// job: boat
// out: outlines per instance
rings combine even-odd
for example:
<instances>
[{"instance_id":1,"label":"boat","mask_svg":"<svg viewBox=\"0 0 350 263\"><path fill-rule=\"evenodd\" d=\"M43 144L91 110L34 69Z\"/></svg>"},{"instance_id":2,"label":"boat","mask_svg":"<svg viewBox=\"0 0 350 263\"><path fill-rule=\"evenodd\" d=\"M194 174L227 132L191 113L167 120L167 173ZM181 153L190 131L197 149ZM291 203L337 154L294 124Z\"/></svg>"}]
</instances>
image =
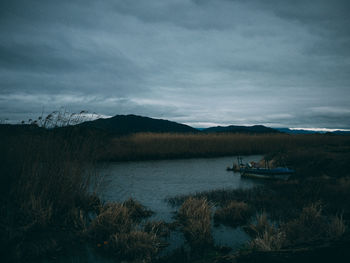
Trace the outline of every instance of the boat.
<instances>
[{"instance_id":1,"label":"boat","mask_svg":"<svg viewBox=\"0 0 350 263\"><path fill-rule=\"evenodd\" d=\"M240 171L242 177L258 178L265 179L272 179L287 180L290 176L291 175L295 173L295 170L289 168L283 167L277 167L275 168L245 168L244 170Z\"/></svg>"},{"instance_id":2,"label":"boat","mask_svg":"<svg viewBox=\"0 0 350 263\"><path fill-rule=\"evenodd\" d=\"M295 170L285 167L280 167L272 168L268 167L267 163L265 161L265 167L260 167L258 163L252 162L251 162L244 164L243 165L242 158L237 156L238 164L234 163L232 167L227 167L227 171L241 172L240 173L242 178L243 177L255 178L264 179L270 179L287 180L290 176L291 175L295 173Z\"/></svg>"}]
</instances>

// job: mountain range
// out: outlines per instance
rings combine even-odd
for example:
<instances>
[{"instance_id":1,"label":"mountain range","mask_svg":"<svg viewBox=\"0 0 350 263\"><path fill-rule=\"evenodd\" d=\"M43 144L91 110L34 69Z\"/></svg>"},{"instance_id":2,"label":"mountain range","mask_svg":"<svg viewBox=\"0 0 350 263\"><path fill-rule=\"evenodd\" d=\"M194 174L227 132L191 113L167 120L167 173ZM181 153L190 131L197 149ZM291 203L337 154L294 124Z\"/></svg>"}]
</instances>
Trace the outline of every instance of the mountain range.
<instances>
[{"instance_id":1,"label":"mountain range","mask_svg":"<svg viewBox=\"0 0 350 263\"><path fill-rule=\"evenodd\" d=\"M183 124L167 120L157 119L135 115L117 115L110 118L104 118L88 121L73 126L80 129L83 133L90 130L90 129L99 131L113 135L124 135L142 132L167 133L236 133L259 134L274 134L278 133L297 134L307 134L322 133L322 132L306 130L297 130L286 128L272 128L261 125L247 126L237 126L233 125L225 126L219 126L199 129ZM17 125L1 124L0 128L2 132L15 133L15 134L30 131L41 132L43 128L33 125ZM335 131L331 134L336 134L349 135L350 132L346 131ZM62 129L70 129L71 126L65 127Z\"/></svg>"},{"instance_id":2,"label":"mountain range","mask_svg":"<svg viewBox=\"0 0 350 263\"><path fill-rule=\"evenodd\" d=\"M267 133L281 133L281 132L275 129L263 126L264 125L244 126L239 126L232 125L228 126L219 126L207 128L202 130L202 132L211 133L252 133L256 134Z\"/></svg>"},{"instance_id":3,"label":"mountain range","mask_svg":"<svg viewBox=\"0 0 350 263\"><path fill-rule=\"evenodd\" d=\"M322 132L309 130L297 130L286 128L272 128L261 125L247 126L238 126L234 125L224 126L219 126L199 129L183 124L167 120L157 119L135 115L117 115L111 118L92 120L94 121L87 121L78 125L82 127L89 127L102 130L112 134L121 135L142 132L171 133L237 133L260 134L274 134L278 133L297 134L309 134L326 133ZM340 134L345 135L350 133L346 131L335 131L331 134Z\"/></svg>"},{"instance_id":4,"label":"mountain range","mask_svg":"<svg viewBox=\"0 0 350 263\"><path fill-rule=\"evenodd\" d=\"M252 134L271 133L282 133L275 129L260 125L250 126L236 126L232 125L228 126L220 126L201 129L197 129L187 125L167 120L159 119L154 119L152 118L134 115L117 115L113 117L105 119L99 119L82 123L77 126L88 127L103 130L113 134L122 135L141 132L173 133L248 133Z\"/></svg>"}]
</instances>

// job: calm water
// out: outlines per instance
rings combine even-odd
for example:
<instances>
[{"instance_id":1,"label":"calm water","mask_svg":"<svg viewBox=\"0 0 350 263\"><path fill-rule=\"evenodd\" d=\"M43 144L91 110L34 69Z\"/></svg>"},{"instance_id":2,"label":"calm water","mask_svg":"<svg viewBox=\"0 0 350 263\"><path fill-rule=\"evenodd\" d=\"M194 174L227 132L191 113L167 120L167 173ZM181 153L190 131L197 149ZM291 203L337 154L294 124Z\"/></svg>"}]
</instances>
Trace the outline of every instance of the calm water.
<instances>
[{"instance_id":1,"label":"calm water","mask_svg":"<svg viewBox=\"0 0 350 263\"><path fill-rule=\"evenodd\" d=\"M225 167L232 166L233 161L237 161L235 157L223 157L219 158L210 158L188 159L134 162L114 163L110 163L100 170L105 176L104 184L102 187L103 199L107 201L123 201L131 197L140 202L156 213L151 219L158 220L172 221L174 212L177 209L172 207L165 201L166 198L185 194L190 194L202 191L218 189L247 188L257 185L257 181L246 179L241 179L239 173L227 172ZM239 229L234 229L223 226L213 227L213 234L216 244L228 246L236 248L248 240L247 235ZM172 243L172 248L180 245L184 242L181 234L172 234L169 241ZM259 156L249 156L244 158L244 162L253 161L258 161L263 157Z\"/></svg>"},{"instance_id":2,"label":"calm water","mask_svg":"<svg viewBox=\"0 0 350 263\"><path fill-rule=\"evenodd\" d=\"M181 194L190 194L201 191L220 189L248 188L260 183L250 179L241 179L239 173L227 172L226 167L231 166L236 157L224 157L220 158L150 161L138 162L108 163L101 166L99 170L106 177L101 189L102 197L105 201L123 201L131 197L135 199L155 212L154 216L147 220L164 220L168 222L173 221L173 216L176 209L170 206L164 199ZM234 229L220 225L221 226L212 226L212 232L216 245L229 246L235 250L248 241L249 237L239 228ZM112 258L106 257L96 252L88 246L85 246L76 254L67 256L59 259L58 262L66 263L67 262L78 263L82 262L95 263L110 263L115 262ZM184 238L182 232L172 232L167 241L170 245L160 255L171 252L172 250L185 244ZM262 156L250 156L244 158L244 162L261 160ZM43 261L48 263L53 261Z\"/></svg>"}]
</instances>

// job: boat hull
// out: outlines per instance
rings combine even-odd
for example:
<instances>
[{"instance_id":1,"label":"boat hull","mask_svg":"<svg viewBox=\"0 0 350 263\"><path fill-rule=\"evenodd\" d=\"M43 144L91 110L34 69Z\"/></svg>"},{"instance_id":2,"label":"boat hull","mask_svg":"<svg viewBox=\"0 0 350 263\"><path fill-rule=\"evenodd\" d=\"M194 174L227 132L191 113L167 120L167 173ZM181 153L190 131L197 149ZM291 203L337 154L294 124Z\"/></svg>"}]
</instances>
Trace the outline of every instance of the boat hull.
<instances>
[{"instance_id":1,"label":"boat hull","mask_svg":"<svg viewBox=\"0 0 350 263\"><path fill-rule=\"evenodd\" d=\"M241 177L248 178L258 179L275 180L288 180L290 176L291 175L264 175L260 174L246 173L241 173Z\"/></svg>"},{"instance_id":2,"label":"boat hull","mask_svg":"<svg viewBox=\"0 0 350 263\"><path fill-rule=\"evenodd\" d=\"M260 168L245 168L240 171L242 177L256 178L261 179L269 179L286 180L295 172L294 170L287 168L276 168L272 169Z\"/></svg>"}]
</instances>

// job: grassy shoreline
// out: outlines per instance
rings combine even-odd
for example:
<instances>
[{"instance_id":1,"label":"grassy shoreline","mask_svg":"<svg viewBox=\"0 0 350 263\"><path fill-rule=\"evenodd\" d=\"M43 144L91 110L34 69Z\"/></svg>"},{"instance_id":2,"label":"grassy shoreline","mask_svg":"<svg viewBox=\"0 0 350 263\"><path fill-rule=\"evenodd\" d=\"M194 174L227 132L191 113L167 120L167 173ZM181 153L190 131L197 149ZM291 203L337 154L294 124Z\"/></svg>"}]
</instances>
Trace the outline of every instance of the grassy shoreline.
<instances>
[{"instance_id":1,"label":"grassy shoreline","mask_svg":"<svg viewBox=\"0 0 350 263\"><path fill-rule=\"evenodd\" d=\"M230 155L239 155L264 154L267 160L272 160L278 165L288 165L298 170L292 181L281 183L272 183L266 188L250 192L240 191L229 193L204 193L200 196L196 196L180 209L181 220L176 223L185 234L189 243L200 240L199 245L192 245L193 253L174 256L173 261L181 258L182 262L214 262L227 253L213 246L208 229L211 218L208 214L210 210L207 201L215 201L221 208L216 217L232 226L250 223L253 214L261 210L267 210L270 218L275 220L290 216L284 208L282 200L288 201L293 211L291 218L296 220L306 206L320 202L325 205L323 210L325 221L338 220L338 227L342 227L342 222L348 225L350 211L349 184L350 137L337 135L299 135L273 134L257 135L235 134L137 134L121 137L112 137L98 133L81 133L81 129L68 129L64 130L38 131L22 133L1 133L1 191L0 242L2 252L7 254L9 262L36 261L42 258L51 258L68 251L80 244L90 244L97 249L97 253L106 253L116 258L129 261L166 262L167 260L156 257L164 244L164 233L168 233L172 227L160 222L149 222L145 225L140 222L150 214L136 201L132 200L126 203L104 204L92 190L94 185L98 185L100 178L95 172L94 165L100 161L126 161L183 158L214 157ZM210 261L203 261L207 253L211 253ZM289 222L289 228L279 229L284 232L294 227ZM269 233L274 239L277 231ZM203 222L199 218L207 218Z\"/></svg>"},{"instance_id":2,"label":"grassy shoreline","mask_svg":"<svg viewBox=\"0 0 350 263\"><path fill-rule=\"evenodd\" d=\"M319 147L328 149L326 150L348 151L350 146L350 136L321 134L305 135L273 134L190 134L152 133L138 133L130 135L117 137L110 137L105 152L101 154L101 159L108 161L125 161L148 160L173 159L180 158L216 157L238 155L247 155L281 153L288 151L309 148L317 149Z\"/></svg>"}]
</instances>

